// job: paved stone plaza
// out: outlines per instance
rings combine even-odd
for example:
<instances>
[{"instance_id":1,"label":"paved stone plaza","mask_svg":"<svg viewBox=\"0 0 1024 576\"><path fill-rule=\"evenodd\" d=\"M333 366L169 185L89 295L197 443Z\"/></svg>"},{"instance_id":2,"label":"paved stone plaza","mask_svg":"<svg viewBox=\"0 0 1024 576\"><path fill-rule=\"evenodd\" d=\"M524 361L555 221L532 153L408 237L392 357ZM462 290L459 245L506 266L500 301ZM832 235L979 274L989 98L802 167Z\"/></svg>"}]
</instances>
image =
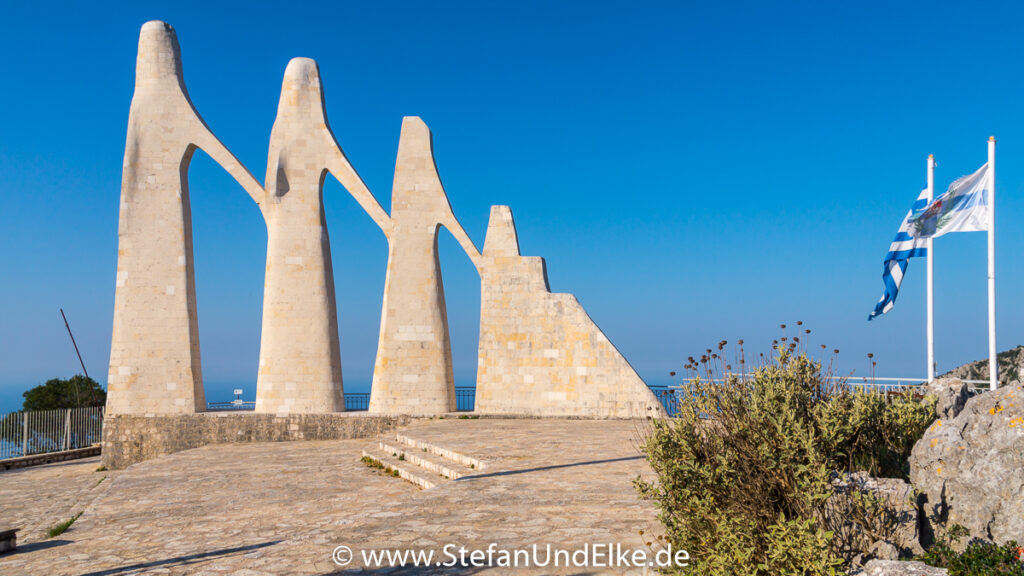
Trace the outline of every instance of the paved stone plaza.
<instances>
[{"instance_id":1,"label":"paved stone plaza","mask_svg":"<svg viewBox=\"0 0 1024 576\"><path fill-rule=\"evenodd\" d=\"M464 466L465 477L453 481L435 474L436 487L425 490L366 466L359 460L364 450L380 447L376 439L218 445L182 452L143 462L119 472L97 472L98 458L0 473L0 521L22 528L18 553L0 557L0 574L65 574L88 575L166 574L246 575L325 574L341 572L330 556L336 546L347 545L357 552L350 571L361 565L359 549L438 549L449 543L484 549L492 542L503 548L526 548L534 543L572 550L587 544L614 542L630 548L643 548L640 532L657 533L658 526L653 507L637 499L631 481L639 474L651 474L635 445L647 422L623 420L501 419L468 419L419 420L398 430L398 434L480 460L484 467ZM83 510L85 514L65 533L47 541L45 529ZM430 573L421 568L367 570L363 573ZM603 573L602 569L552 569L543 573ZM395 434L381 436L381 440L394 444ZM399 464L409 468L414 454ZM439 459L424 449L423 458Z\"/></svg>"}]
</instances>

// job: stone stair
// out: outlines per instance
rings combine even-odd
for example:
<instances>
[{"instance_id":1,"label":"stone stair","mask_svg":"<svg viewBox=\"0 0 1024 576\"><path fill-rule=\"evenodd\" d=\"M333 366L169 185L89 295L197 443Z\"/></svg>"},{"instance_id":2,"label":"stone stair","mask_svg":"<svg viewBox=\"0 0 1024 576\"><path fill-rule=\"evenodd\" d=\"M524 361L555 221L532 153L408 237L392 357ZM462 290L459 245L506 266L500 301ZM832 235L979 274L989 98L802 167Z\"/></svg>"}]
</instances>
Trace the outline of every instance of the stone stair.
<instances>
[{"instance_id":1,"label":"stone stair","mask_svg":"<svg viewBox=\"0 0 1024 576\"><path fill-rule=\"evenodd\" d=\"M433 488L440 484L468 476L486 468L486 462L476 458L433 444L398 434L393 439L379 440L376 445L367 448L362 451L363 458L368 458L378 463L385 473L401 478L423 489Z\"/></svg>"}]
</instances>

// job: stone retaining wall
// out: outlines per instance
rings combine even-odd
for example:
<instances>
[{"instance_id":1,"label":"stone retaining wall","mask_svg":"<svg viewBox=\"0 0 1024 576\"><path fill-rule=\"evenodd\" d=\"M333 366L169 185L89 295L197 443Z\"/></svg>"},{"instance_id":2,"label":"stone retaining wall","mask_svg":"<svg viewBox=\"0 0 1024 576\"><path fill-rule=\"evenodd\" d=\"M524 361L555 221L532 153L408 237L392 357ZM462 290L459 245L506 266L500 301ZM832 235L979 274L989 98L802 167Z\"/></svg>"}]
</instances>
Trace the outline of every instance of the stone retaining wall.
<instances>
[{"instance_id":1,"label":"stone retaining wall","mask_svg":"<svg viewBox=\"0 0 1024 576\"><path fill-rule=\"evenodd\" d=\"M219 413L140 415L113 415L105 417L103 431L102 464L112 470L125 468L132 464L164 455L212 444L306 440L332 440L371 437L390 431L409 422L410 417L344 413L302 414L284 415L249 413Z\"/></svg>"}]
</instances>

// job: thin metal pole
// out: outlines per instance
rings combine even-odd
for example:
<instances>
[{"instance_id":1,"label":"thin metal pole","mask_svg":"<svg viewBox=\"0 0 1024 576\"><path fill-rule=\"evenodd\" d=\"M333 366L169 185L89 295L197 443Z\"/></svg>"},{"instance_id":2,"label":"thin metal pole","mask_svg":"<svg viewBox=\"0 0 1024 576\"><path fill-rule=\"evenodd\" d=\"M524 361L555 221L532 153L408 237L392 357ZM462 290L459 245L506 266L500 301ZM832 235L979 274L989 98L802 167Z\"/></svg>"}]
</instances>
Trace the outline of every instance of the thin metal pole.
<instances>
[{"instance_id":1,"label":"thin metal pole","mask_svg":"<svg viewBox=\"0 0 1024 576\"><path fill-rule=\"evenodd\" d=\"M64 321L67 330L71 339L72 343L77 355L84 374L87 378L89 377L88 373L83 361L79 350L76 342L74 338L67 319L64 313L62 308L60 308L60 312Z\"/></svg>"},{"instance_id":2,"label":"thin metal pole","mask_svg":"<svg viewBox=\"0 0 1024 576\"><path fill-rule=\"evenodd\" d=\"M25 411L23 414L23 441L22 456L28 455L28 424L29 412Z\"/></svg>"},{"instance_id":3,"label":"thin metal pole","mask_svg":"<svg viewBox=\"0 0 1024 576\"><path fill-rule=\"evenodd\" d=\"M995 390L998 386L998 374L996 332L995 289L995 245L994 241L995 223L995 186L996 168L995 153L996 139L992 136L988 140L989 196L988 200L989 208L988 239L988 308L989 340L990 390Z\"/></svg>"},{"instance_id":4,"label":"thin metal pole","mask_svg":"<svg viewBox=\"0 0 1024 576\"><path fill-rule=\"evenodd\" d=\"M927 373L929 382L934 381L935 377L934 330L934 292L933 288L934 274L934 254L933 239L929 237L926 241L927 259L926 289L927 311L927 358L928 366ZM935 165L934 156L930 154L927 160L927 200L930 204L934 197L934 169Z\"/></svg>"}]
</instances>

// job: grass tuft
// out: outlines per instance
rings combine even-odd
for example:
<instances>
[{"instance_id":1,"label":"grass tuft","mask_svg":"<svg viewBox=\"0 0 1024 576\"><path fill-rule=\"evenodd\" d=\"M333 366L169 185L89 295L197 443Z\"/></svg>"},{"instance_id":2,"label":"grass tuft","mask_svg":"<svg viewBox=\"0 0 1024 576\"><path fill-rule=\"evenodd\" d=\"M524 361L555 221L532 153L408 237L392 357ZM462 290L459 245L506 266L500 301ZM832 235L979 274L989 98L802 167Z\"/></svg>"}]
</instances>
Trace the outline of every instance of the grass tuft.
<instances>
[{"instance_id":1,"label":"grass tuft","mask_svg":"<svg viewBox=\"0 0 1024 576\"><path fill-rule=\"evenodd\" d=\"M47 538L53 538L62 534L83 514L80 512L69 519L55 525L47 531Z\"/></svg>"}]
</instances>

